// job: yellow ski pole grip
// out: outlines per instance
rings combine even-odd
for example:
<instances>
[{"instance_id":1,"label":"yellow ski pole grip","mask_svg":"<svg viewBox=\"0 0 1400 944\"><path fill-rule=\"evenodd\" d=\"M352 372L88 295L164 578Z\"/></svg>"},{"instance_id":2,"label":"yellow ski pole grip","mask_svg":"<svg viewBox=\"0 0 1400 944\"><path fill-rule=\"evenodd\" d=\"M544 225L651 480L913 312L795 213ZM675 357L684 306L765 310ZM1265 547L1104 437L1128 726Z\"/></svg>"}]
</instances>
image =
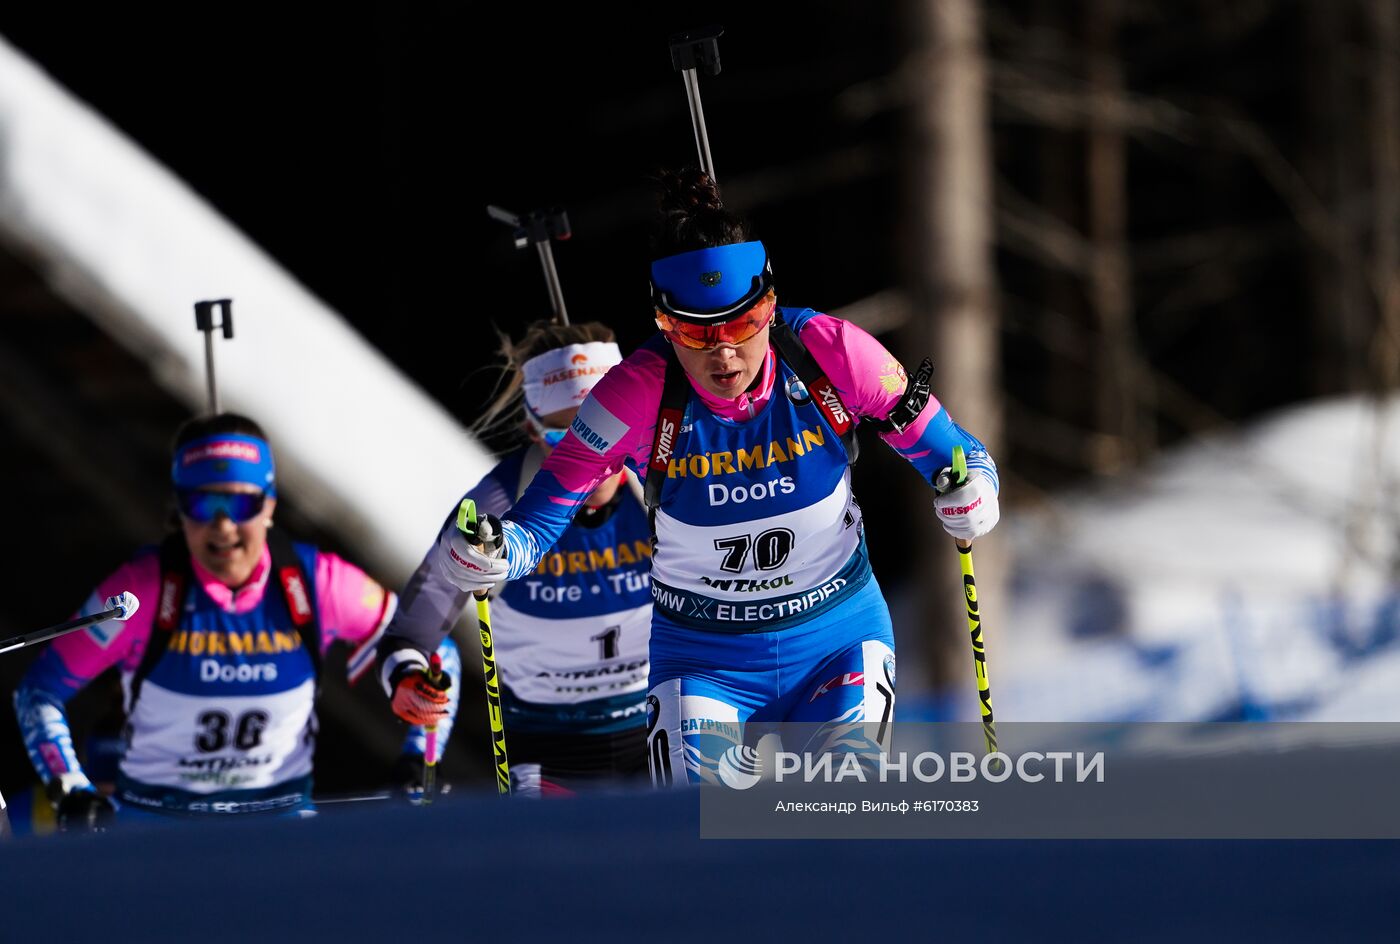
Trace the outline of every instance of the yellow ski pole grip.
<instances>
[{"instance_id":1,"label":"yellow ski pole grip","mask_svg":"<svg viewBox=\"0 0 1400 944\"><path fill-rule=\"evenodd\" d=\"M457 525L458 529L469 535L474 535L477 521L475 503L471 498L464 498L459 506L457 518Z\"/></svg>"},{"instance_id":2,"label":"yellow ski pole grip","mask_svg":"<svg viewBox=\"0 0 1400 944\"><path fill-rule=\"evenodd\" d=\"M952 464L954 483L955 488L967 483L968 476L965 452L962 445L955 444L952 451Z\"/></svg>"},{"instance_id":3,"label":"yellow ski pole grip","mask_svg":"<svg viewBox=\"0 0 1400 944\"><path fill-rule=\"evenodd\" d=\"M464 498L459 507L457 517L457 528L473 540L477 535L477 516L474 499ZM474 591L474 595L477 600L486 600L490 590L484 589L479 591ZM475 547L483 547L479 544L474 544Z\"/></svg>"},{"instance_id":4,"label":"yellow ski pole grip","mask_svg":"<svg viewBox=\"0 0 1400 944\"><path fill-rule=\"evenodd\" d=\"M968 477L965 452L961 444L955 444L952 451L952 487L956 488L966 484ZM970 549L972 541L955 538L955 542L960 550ZM969 569L971 565L969 557L968 562Z\"/></svg>"}]
</instances>

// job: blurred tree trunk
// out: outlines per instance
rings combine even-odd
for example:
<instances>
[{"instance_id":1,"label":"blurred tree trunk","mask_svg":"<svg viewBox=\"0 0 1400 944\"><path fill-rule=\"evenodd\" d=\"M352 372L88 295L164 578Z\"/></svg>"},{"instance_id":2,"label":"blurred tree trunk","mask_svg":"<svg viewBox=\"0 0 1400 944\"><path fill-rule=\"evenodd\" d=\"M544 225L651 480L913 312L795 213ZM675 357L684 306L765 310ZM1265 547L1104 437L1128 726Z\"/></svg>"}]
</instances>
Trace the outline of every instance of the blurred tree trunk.
<instances>
[{"instance_id":1,"label":"blurred tree trunk","mask_svg":"<svg viewBox=\"0 0 1400 944\"><path fill-rule=\"evenodd\" d=\"M1356 205L1364 188L1364 165L1366 158L1358 133L1365 119L1358 113L1362 96L1354 80L1355 62L1350 50L1356 7L1354 0L1307 0L1303 7L1305 113L1308 125L1304 139L1310 143L1301 160L1305 177L1343 234L1351 231L1349 207ZM1344 265L1345 247L1313 244L1308 249L1309 284L1311 289L1313 392L1318 395L1362 390L1370 387L1372 375L1365 350L1373 332L1365 285ZM1382 5L1394 0L1379 0Z\"/></svg>"},{"instance_id":2,"label":"blurred tree trunk","mask_svg":"<svg viewBox=\"0 0 1400 944\"><path fill-rule=\"evenodd\" d=\"M1373 173L1371 276L1379 310L1372 358L1381 388L1389 392L1400 385L1400 219L1400 11L1395 0L1371 0L1369 13L1373 48L1371 76L1371 102L1370 133Z\"/></svg>"},{"instance_id":3,"label":"blurred tree trunk","mask_svg":"<svg viewBox=\"0 0 1400 944\"><path fill-rule=\"evenodd\" d=\"M905 33L911 45L906 71L910 104L906 236L908 292L916 314L907 333L905 361L912 368L926 351L935 361L934 391L954 418L985 443L995 458L1001 453L1000 332L993 266L993 220L988 89L977 0L906 0ZM963 691L972 685L973 669L959 569L952 540L933 522L929 489L921 483L911 489L910 506L924 526L911 533L924 625L911 628L924 634L915 644L924 650L927 676L940 692ZM1003 555L999 535L977 543L978 577L992 679L1005 611ZM958 714L975 718L976 700L970 691Z\"/></svg>"},{"instance_id":4,"label":"blurred tree trunk","mask_svg":"<svg viewBox=\"0 0 1400 944\"><path fill-rule=\"evenodd\" d=\"M1148 408L1150 377L1136 368L1138 361L1128 237L1127 141L1115 105L1124 99L1125 88L1117 49L1121 15L1119 0L1088 0L1084 7L1089 102L1085 160L1087 233L1091 249L1087 291L1097 334L1095 413L1098 441L1097 471L1110 474L1137 463L1151 451L1154 437Z\"/></svg>"},{"instance_id":5,"label":"blurred tree trunk","mask_svg":"<svg viewBox=\"0 0 1400 944\"><path fill-rule=\"evenodd\" d=\"M1039 155L1037 163L1039 201L1045 212L1071 232L1080 233L1085 227L1081 182L1083 161L1082 137L1076 132L1048 123L1036 130ZM1093 394L1084 366L1089 359L1069 356L1049 345L1040 406L1044 413L1084 430L1094 429ZM1081 279L1061 267L1044 265L1039 267L1045 336L1052 337L1066 333L1066 326L1073 326L1076 348L1088 332ZM1071 35L1075 29L1065 21L1076 13L1061 0L1038 0L1031 9L1032 29L1060 37ZM1098 457L1086 449L1070 469L1075 475L1093 470Z\"/></svg>"},{"instance_id":6,"label":"blurred tree trunk","mask_svg":"<svg viewBox=\"0 0 1400 944\"><path fill-rule=\"evenodd\" d=\"M1376 434L1371 439L1371 478L1367 483L1370 500L1357 503L1348 523L1349 547L1364 549L1387 561L1392 580L1400 579L1400 555L1389 542L1376 542L1369 523L1379 516L1394 530L1400 522L1400 503L1388 470L1387 453L1393 446L1386 434L1393 408L1390 397L1400 386L1400 9L1395 0L1367 0L1362 18L1369 41L1368 98L1369 110L1365 131L1370 147L1369 253L1365 268L1377 314L1369 352L1375 395Z\"/></svg>"}]
</instances>

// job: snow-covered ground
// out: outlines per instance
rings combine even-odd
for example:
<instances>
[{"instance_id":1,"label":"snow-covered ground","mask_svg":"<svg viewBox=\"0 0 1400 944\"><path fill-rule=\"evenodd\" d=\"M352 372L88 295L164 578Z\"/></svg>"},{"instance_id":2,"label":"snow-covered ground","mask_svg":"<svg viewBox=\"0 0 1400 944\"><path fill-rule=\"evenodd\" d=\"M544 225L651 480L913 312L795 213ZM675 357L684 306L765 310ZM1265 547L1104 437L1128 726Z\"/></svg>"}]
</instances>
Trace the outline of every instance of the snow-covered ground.
<instances>
[{"instance_id":1,"label":"snow-covered ground","mask_svg":"<svg viewBox=\"0 0 1400 944\"><path fill-rule=\"evenodd\" d=\"M1321 401L1289 409L1244 429L1204 438L1169 452L1142 473L1109 487L1061 496L1047 506L1010 514L1002 526L1012 549L1010 614L1005 627L987 627L996 712L1004 720L1199 720L1203 719L1400 720L1400 397L1383 402L1361 397Z\"/></svg>"}]
</instances>

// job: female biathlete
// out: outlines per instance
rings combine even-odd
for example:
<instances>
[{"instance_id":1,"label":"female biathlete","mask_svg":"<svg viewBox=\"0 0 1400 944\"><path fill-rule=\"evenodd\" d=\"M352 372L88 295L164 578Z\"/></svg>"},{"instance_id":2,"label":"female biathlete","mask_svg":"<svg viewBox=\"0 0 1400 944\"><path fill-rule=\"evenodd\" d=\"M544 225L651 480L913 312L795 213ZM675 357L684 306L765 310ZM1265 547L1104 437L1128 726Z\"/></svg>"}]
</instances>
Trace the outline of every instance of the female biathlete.
<instances>
[{"instance_id":1,"label":"female biathlete","mask_svg":"<svg viewBox=\"0 0 1400 944\"><path fill-rule=\"evenodd\" d=\"M614 469L577 502L573 522L528 573L505 587L492 605L492 622L513 793L533 796L568 793L592 785L646 774L645 703L651 599L647 576L650 564L650 528L634 475ZM510 382L477 425L488 429L518 417L529 442L507 454L467 495L483 514L504 515L563 438L592 386L622 359L611 330L600 324L560 325L538 321L517 344L506 339L502 349ZM469 597L440 565L438 546L451 543L457 533L455 508L434 545L405 589L383 644L382 670L387 690L394 693L404 675L423 665L423 655L455 621ZM403 717L417 722L431 716L411 713Z\"/></svg>"},{"instance_id":2,"label":"female biathlete","mask_svg":"<svg viewBox=\"0 0 1400 944\"><path fill-rule=\"evenodd\" d=\"M646 493L654 508L649 749L654 781L710 781L752 776L754 752L743 745L742 722L815 722L830 729L891 719L895 673L890 615L868 563L861 514L849 488L855 423L866 421L931 484L961 444L970 474L964 485L933 498L939 521L954 536L970 540L988 532L998 520L997 471L981 442L961 429L928 391L928 362L910 379L900 363L863 330L810 309L778 308L766 248L723 208L713 182L696 171L665 177L657 260L650 267L659 334L607 374L595 387L564 438L503 522L483 521L471 542L456 533L440 547L439 564L459 588L470 589L530 574L591 490L630 461L646 471Z\"/></svg>"},{"instance_id":3,"label":"female biathlete","mask_svg":"<svg viewBox=\"0 0 1400 944\"><path fill-rule=\"evenodd\" d=\"M312 759L316 729L314 702L324 654L335 641L352 646L347 668L352 682L372 665L376 645L396 607L395 597L362 571L333 554L293 542L271 526L276 500L273 454L259 425L233 413L191 420L177 433L171 470L181 525L158 546L144 549L97 586L78 615L100 611L106 597L130 589L144 604L129 621L100 623L52 642L23 678L15 696L17 716L32 761L58 809L60 826L98 826L119 810L120 819L148 814L196 818L258 813L300 813L312 809ZM88 781L74 750L64 705L77 692L112 665L119 666L126 700L128 745L119 769L115 804ZM439 652L454 673L461 660L448 638ZM410 732L405 751L421 759L422 731ZM442 727L449 730L456 700L449 695Z\"/></svg>"}]
</instances>

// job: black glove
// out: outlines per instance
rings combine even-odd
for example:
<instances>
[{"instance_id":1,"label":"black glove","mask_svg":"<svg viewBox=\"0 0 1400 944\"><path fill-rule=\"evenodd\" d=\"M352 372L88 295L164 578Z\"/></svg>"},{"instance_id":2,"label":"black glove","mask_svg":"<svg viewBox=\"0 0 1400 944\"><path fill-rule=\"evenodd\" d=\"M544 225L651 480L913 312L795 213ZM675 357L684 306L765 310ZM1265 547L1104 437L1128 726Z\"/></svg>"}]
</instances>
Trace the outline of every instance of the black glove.
<instances>
[{"instance_id":1,"label":"black glove","mask_svg":"<svg viewBox=\"0 0 1400 944\"><path fill-rule=\"evenodd\" d=\"M57 804L57 824L60 831L101 831L107 828L116 814L115 804L106 796L93 790L79 789L70 791L61 797Z\"/></svg>"}]
</instances>

